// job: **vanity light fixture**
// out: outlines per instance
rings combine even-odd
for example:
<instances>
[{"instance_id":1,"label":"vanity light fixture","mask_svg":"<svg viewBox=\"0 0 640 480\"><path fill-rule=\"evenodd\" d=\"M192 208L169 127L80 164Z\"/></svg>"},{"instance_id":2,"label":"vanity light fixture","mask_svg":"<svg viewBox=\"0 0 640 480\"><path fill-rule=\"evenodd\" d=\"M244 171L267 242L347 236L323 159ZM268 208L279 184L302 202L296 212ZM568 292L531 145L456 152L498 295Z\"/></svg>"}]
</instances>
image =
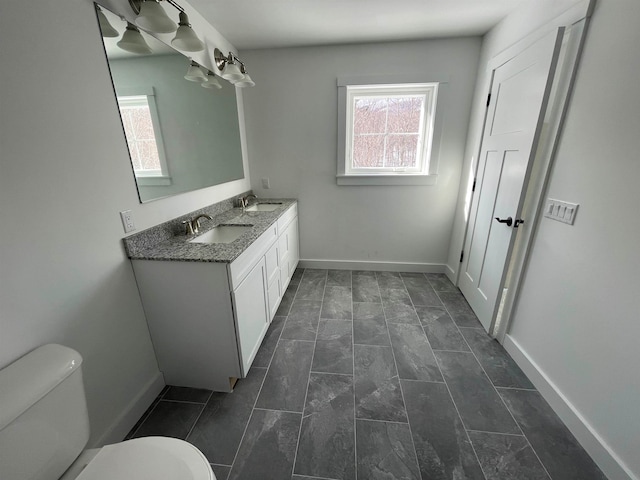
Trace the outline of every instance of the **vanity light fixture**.
<instances>
[{"instance_id":1,"label":"vanity light fixture","mask_svg":"<svg viewBox=\"0 0 640 480\"><path fill-rule=\"evenodd\" d=\"M221 89L223 87L222 86L217 79L215 74L213 72L209 71L207 75L207 80L201 84L202 87L211 89L213 88L217 89Z\"/></svg>"},{"instance_id":2,"label":"vanity light fixture","mask_svg":"<svg viewBox=\"0 0 640 480\"><path fill-rule=\"evenodd\" d=\"M244 75L242 79L238 80L235 84L235 86L240 87L251 87L255 86L255 84L249 75L246 71L246 68L244 64L241 64L241 73Z\"/></svg>"},{"instance_id":3,"label":"vanity light fixture","mask_svg":"<svg viewBox=\"0 0 640 480\"><path fill-rule=\"evenodd\" d=\"M195 61L191 61L191 63L186 74L184 78L190 81L197 82L203 82L207 81L207 78L201 69L199 64Z\"/></svg>"},{"instance_id":4,"label":"vanity light fixture","mask_svg":"<svg viewBox=\"0 0 640 480\"><path fill-rule=\"evenodd\" d=\"M125 51L137 54L151 54L152 50L146 42L137 27L130 23L128 23L125 31L120 41L116 42L118 47Z\"/></svg>"},{"instance_id":5,"label":"vanity light fixture","mask_svg":"<svg viewBox=\"0 0 640 480\"><path fill-rule=\"evenodd\" d=\"M138 13L135 21L136 25L145 30L156 33L170 33L175 32L178 28L175 22L171 20L163 8L157 0L142 0L142 2L134 0L130 0L131 7ZM169 1L172 5L174 3Z\"/></svg>"},{"instance_id":6,"label":"vanity light fixture","mask_svg":"<svg viewBox=\"0 0 640 480\"><path fill-rule=\"evenodd\" d=\"M96 3L96 7L100 29L103 37L108 38L114 38L119 36L119 33L110 23L98 5Z\"/></svg>"},{"instance_id":7,"label":"vanity light fixture","mask_svg":"<svg viewBox=\"0 0 640 480\"><path fill-rule=\"evenodd\" d=\"M241 71L239 64L243 64L231 51L227 58L220 50L216 48L214 51L214 56L216 65L221 72L221 77L235 84L238 81L243 79L245 75Z\"/></svg>"},{"instance_id":8,"label":"vanity light fixture","mask_svg":"<svg viewBox=\"0 0 640 480\"><path fill-rule=\"evenodd\" d=\"M171 43L177 49L189 52L196 52L204 49L204 44L197 36L191 27L187 14L183 10L179 14L179 26L175 36Z\"/></svg>"}]
</instances>

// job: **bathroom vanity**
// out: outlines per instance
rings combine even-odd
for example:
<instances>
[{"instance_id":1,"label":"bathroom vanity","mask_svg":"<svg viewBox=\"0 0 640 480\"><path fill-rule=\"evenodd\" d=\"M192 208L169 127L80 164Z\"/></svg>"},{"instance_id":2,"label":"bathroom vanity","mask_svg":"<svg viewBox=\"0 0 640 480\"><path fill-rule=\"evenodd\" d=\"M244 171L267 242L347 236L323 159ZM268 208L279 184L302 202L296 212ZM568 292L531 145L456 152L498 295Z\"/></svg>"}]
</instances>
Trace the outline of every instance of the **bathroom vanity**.
<instances>
[{"instance_id":1,"label":"bathroom vanity","mask_svg":"<svg viewBox=\"0 0 640 480\"><path fill-rule=\"evenodd\" d=\"M236 379L246 376L299 260L297 206L295 200L279 200L266 210L245 211L236 207L205 221L199 236L175 235L130 254L158 362L167 384L230 392ZM233 231L233 226L244 227L238 238L227 243L200 243L211 237L206 230L216 224Z\"/></svg>"}]
</instances>

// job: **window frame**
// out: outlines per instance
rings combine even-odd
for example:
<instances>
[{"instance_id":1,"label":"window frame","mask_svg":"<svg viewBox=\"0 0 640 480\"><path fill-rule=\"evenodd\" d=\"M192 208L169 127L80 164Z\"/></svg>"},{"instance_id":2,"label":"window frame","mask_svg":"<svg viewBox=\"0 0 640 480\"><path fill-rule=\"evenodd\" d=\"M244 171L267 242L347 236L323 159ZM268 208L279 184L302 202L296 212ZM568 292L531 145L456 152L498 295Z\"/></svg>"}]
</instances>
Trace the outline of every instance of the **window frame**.
<instances>
[{"instance_id":1,"label":"window frame","mask_svg":"<svg viewBox=\"0 0 640 480\"><path fill-rule=\"evenodd\" d=\"M442 128L442 116L440 112L444 110L448 79L426 80L424 76L410 75L384 75L380 76L343 76L337 78L338 98L337 185L435 185L437 181L437 170ZM351 157L350 149L352 145L352 122L353 92L369 90L373 92L395 91L411 92L426 86L432 90L430 119L430 125L424 125L428 135L423 143L423 168L418 171L359 171L353 172L350 167Z\"/></svg>"},{"instance_id":2,"label":"window frame","mask_svg":"<svg viewBox=\"0 0 640 480\"><path fill-rule=\"evenodd\" d=\"M345 168L345 175L425 175L427 171L433 134L433 123L438 85L437 83L427 83L423 84L363 85L347 85L346 117ZM354 131L355 119L355 103L357 99L377 97L390 98L395 96L402 97L417 97L423 100L423 109L420 116L418 131L418 138L416 166L407 168L389 167L353 167L354 141L357 136ZM386 130L379 135L387 137L390 133Z\"/></svg>"},{"instance_id":3,"label":"window frame","mask_svg":"<svg viewBox=\"0 0 640 480\"><path fill-rule=\"evenodd\" d=\"M145 98L148 105L157 148L160 165L160 171L140 171L135 169L132 160L131 165L138 185L145 186L167 186L172 184L165 152L161 126L157 108L154 89L150 88L127 88L119 90L116 95L118 106L120 110L122 119L122 111L121 104L129 101L134 98ZM123 131L125 128L123 118ZM129 153L132 149L129 145ZM126 139L126 130L125 132L125 141Z\"/></svg>"}]
</instances>

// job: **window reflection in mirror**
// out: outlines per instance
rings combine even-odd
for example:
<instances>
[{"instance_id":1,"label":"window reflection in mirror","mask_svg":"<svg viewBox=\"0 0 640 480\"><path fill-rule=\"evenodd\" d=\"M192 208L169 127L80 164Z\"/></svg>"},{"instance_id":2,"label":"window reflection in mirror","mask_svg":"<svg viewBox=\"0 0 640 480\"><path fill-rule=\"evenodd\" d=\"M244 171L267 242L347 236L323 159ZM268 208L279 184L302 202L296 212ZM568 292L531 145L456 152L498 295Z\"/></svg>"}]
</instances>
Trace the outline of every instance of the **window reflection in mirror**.
<instances>
[{"instance_id":1,"label":"window reflection in mirror","mask_svg":"<svg viewBox=\"0 0 640 480\"><path fill-rule=\"evenodd\" d=\"M103 38L131 161L141 203L172 195L244 178L235 86L219 78L222 89L202 88L199 83L184 79L190 60L145 32L141 32L153 53L146 55L133 54L124 51L117 46L127 23L104 8L100 7L109 22L119 33L119 37Z\"/></svg>"},{"instance_id":2,"label":"window reflection in mirror","mask_svg":"<svg viewBox=\"0 0 640 480\"><path fill-rule=\"evenodd\" d=\"M117 98L134 173L139 182L158 185L169 185L171 178L168 171L162 136L153 95L121 95Z\"/></svg>"}]
</instances>

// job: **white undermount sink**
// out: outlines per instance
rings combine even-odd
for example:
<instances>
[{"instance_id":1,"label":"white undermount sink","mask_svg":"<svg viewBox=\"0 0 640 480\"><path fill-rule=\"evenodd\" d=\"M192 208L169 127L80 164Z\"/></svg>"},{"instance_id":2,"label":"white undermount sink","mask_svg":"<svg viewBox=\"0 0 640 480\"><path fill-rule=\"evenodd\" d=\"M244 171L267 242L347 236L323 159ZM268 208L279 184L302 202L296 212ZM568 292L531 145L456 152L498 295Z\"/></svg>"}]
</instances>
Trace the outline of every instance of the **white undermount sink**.
<instances>
[{"instance_id":1,"label":"white undermount sink","mask_svg":"<svg viewBox=\"0 0 640 480\"><path fill-rule=\"evenodd\" d=\"M204 243L208 244L219 243L231 243L253 227L249 225L219 225L201 235L200 235L188 241L191 243Z\"/></svg>"},{"instance_id":2,"label":"white undermount sink","mask_svg":"<svg viewBox=\"0 0 640 480\"><path fill-rule=\"evenodd\" d=\"M246 208L245 211L254 212L268 212L273 211L280 207L283 203L258 203L253 205Z\"/></svg>"}]
</instances>

